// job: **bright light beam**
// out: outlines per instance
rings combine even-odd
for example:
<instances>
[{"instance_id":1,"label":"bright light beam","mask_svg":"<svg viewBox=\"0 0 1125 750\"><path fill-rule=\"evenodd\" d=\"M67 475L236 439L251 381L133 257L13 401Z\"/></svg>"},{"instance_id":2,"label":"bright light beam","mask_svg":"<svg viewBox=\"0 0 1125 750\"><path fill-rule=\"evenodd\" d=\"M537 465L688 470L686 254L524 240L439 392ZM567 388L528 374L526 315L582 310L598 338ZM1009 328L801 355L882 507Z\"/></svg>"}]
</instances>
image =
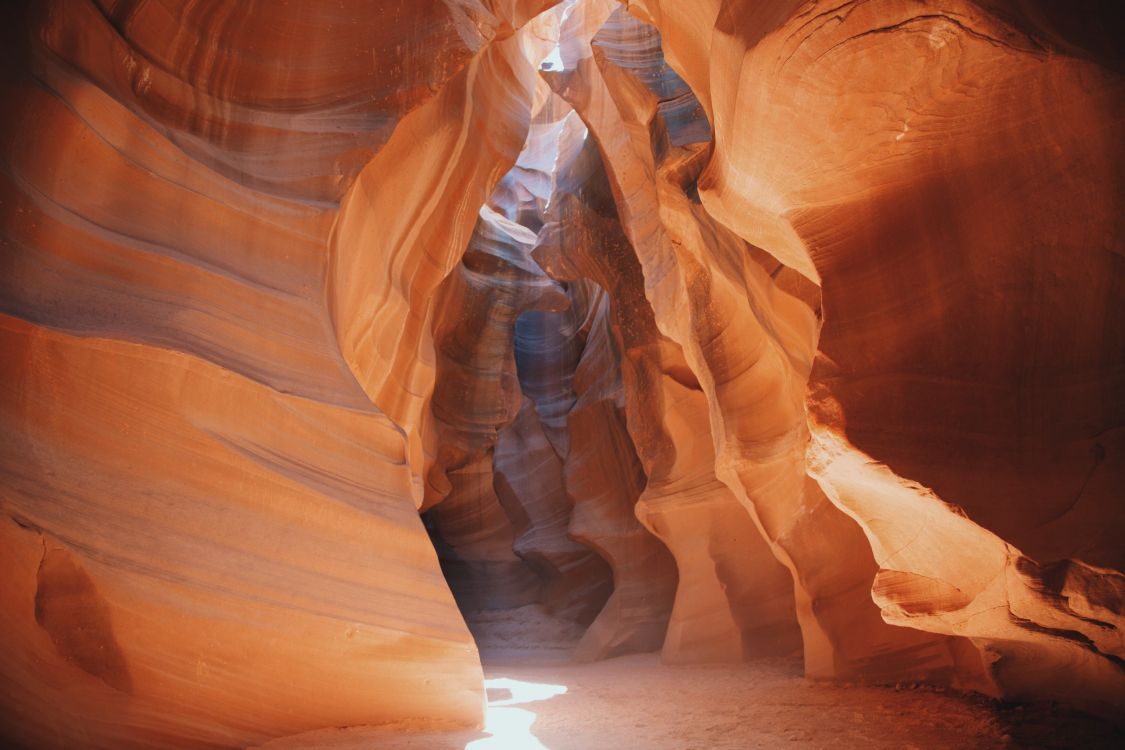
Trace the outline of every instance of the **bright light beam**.
<instances>
[{"instance_id":1,"label":"bright light beam","mask_svg":"<svg viewBox=\"0 0 1125 750\"><path fill-rule=\"evenodd\" d=\"M526 682L507 678L494 678L485 681L486 689L508 689L512 697L490 701L486 710L486 722L484 731L491 736L470 742L464 750L550 750L530 732L536 717L535 712L513 706L545 700L567 692L567 686Z\"/></svg>"}]
</instances>

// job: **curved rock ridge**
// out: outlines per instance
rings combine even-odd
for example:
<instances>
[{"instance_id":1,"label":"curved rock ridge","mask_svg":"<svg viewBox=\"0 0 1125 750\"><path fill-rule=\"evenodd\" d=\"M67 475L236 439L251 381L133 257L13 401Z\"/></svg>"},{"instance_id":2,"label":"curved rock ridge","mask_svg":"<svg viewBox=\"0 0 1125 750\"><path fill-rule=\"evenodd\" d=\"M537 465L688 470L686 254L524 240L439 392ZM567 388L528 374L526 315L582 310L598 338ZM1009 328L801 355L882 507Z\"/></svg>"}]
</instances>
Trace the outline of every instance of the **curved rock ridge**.
<instances>
[{"instance_id":1,"label":"curved rock ridge","mask_svg":"<svg viewBox=\"0 0 1125 750\"><path fill-rule=\"evenodd\" d=\"M433 98L402 121L392 137L365 168L343 200L329 245L328 299L339 347L354 377L374 404L401 425L421 426L434 375L433 348L430 333L436 289L457 264L468 245L479 211L494 187L516 161L528 132L537 86L536 66L552 43L549 24L533 22L516 33L485 48ZM417 476L417 504L422 505L422 479L428 459L420 428L408 431L411 464ZM411 163L409 171L396 166Z\"/></svg>"},{"instance_id":2,"label":"curved rock ridge","mask_svg":"<svg viewBox=\"0 0 1125 750\"><path fill-rule=\"evenodd\" d=\"M487 630L491 617L476 614L482 610L516 609L530 601L542 602L551 614L589 626L573 653L584 661L661 646L676 580L675 564L662 545L636 520L633 509L645 480L623 420L619 355L609 342L607 293L590 284L561 285L544 275L529 253L552 200L560 196L558 176L579 154L587 134L581 120L561 99L549 94L533 120L519 159L490 196L460 267L443 284L435 313L436 384L431 408L438 449L430 474L426 503L447 576L473 631L486 642L497 640ZM513 551L543 582L536 597L508 578ZM461 483L462 464L491 458L494 490L478 480ZM476 478L485 475L480 463L467 470ZM527 638L548 637L543 631L527 633ZM454 490L443 500L449 482Z\"/></svg>"},{"instance_id":3,"label":"curved rock ridge","mask_svg":"<svg viewBox=\"0 0 1125 750\"><path fill-rule=\"evenodd\" d=\"M610 63L595 45L571 72L546 74L552 85L582 115L600 149L625 234L637 254L658 329L682 347L684 358L710 404L711 430L715 436L716 474L749 509L777 555L793 574L807 670L815 676L882 679L953 679L960 653L945 639L883 625L868 592L876 568L860 529L828 501L805 472L803 453L808 434L804 424L803 392L815 344L817 318L804 301L777 288L769 272L774 268L756 259L744 242L713 221L688 193L705 151L669 145L656 97L630 73Z\"/></svg>"},{"instance_id":4,"label":"curved rock ridge","mask_svg":"<svg viewBox=\"0 0 1125 750\"><path fill-rule=\"evenodd\" d=\"M474 627L474 615L483 611L516 609L539 601L542 582L534 569L514 553L516 530L495 492L492 453L488 452L471 463L446 473L450 488L448 496L424 516L434 542L443 573L470 628Z\"/></svg>"},{"instance_id":5,"label":"curved rock ridge","mask_svg":"<svg viewBox=\"0 0 1125 750\"><path fill-rule=\"evenodd\" d=\"M462 262L442 284L436 304L434 341L438 357L429 426L436 431L437 454L430 469L425 506L442 545L440 555L445 572L466 616L481 610L510 609L542 600L555 613L576 615L588 622L605 596L591 592L609 587L607 571L596 554L566 537L567 515L573 504L562 485L561 461L546 438L538 407L524 395L533 390L524 367L517 371L519 321L534 314L566 316L572 302L563 287L546 276L530 256L536 233L507 219L486 204ZM523 156L489 202L502 206L506 198L524 199L523 210L512 204L505 210L514 215L531 211L541 201L533 190L545 173L531 167L535 156ZM539 149L547 140L529 137L527 151Z\"/></svg>"},{"instance_id":6,"label":"curved rock ridge","mask_svg":"<svg viewBox=\"0 0 1125 750\"><path fill-rule=\"evenodd\" d=\"M569 536L568 529L575 503L564 486L564 464L552 445L539 418L533 401L525 397L516 420L501 432L494 456L494 489L515 527L517 535L513 547L516 554L535 569L544 581L539 599L553 616L586 625L595 618L612 591L612 571L601 557ZM534 632L526 637L534 639Z\"/></svg>"},{"instance_id":7,"label":"curved rock ridge","mask_svg":"<svg viewBox=\"0 0 1125 750\"><path fill-rule=\"evenodd\" d=\"M619 356L610 330L608 294L594 286L571 285L574 309L587 308L587 329L580 357L572 376L574 401L566 416L567 451L563 457L562 483L574 503L567 528L569 537L597 551L613 570L613 593L577 645L574 655L578 660L592 660L630 652L656 650L662 641L676 584L675 563L664 547L637 520L633 510L646 479L625 424ZM566 326L554 329L566 336Z\"/></svg>"},{"instance_id":8,"label":"curved rock ridge","mask_svg":"<svg viewBox=\"0 0 1125 750\"><path fill-rule=\"evenodd\" d=\"M570 535L595 547L614 568L614 592L598 619L591 625L578 649L578 658L595 659L632 651L655 650L662 643L678 578L674 561L665 548L638 521L633 511L648 480L627 429L619 350L612 332L610 300L603 292L596 297L598 312L575 376L577 403L567 418L572 448L566 467L567 488L577 500L570 526Z\"/></svg>"},{"instance_id":9,"label":"curved rock ridge","mask_svg":"<svg viewBox=\"0 0 1125 750\"><path fill-rule=\"evenodd\" d=\"M436 304L434 340L437 362L431 408L438 452L429 471L424 509L435 506L429 517L440 541L439 560L463 611L516 607L538 600L539 578L513 552L515 531L493 490L492 452L499 429L514 420L522 398L516 373L512 341L516 317L531 307L564 307L569 303L561 288L546 279L527 255L536 235L485 206L462 262L440 286Z\"/></svg>"},{"instance_id":10,"label":"curved rock ridge","mask_svg":"<svg viewBox=\"0 0 1125 750\"><path fill-rule=\"evenodd\" d=\"M0 127L0 352L0 500L4 541L0 623L6 648L0 664L0 733L6 746L239 747L326 725L481 721L483 686L478 657L418 516L426 465L421 416L432 385L432 344L399 305L367 318L369 295L431 300L438 283L459 260L483 197L512 165L545 87L534 74L558 24L544 2L331 4L44 1L4 5L3 98L8 115ZM362 369L379 352L365 337L387 330L409 334L395 373ZM406 204L452 232L445 246L386 221ZM443 160L388 181L369 172L421 153ZM442 172L463 153L473 153L477 166L450 182ZM380 215L370 195L396 195L395 210Z\"/></svg>"},{"instance_id":11,"label":"curved rock ridge","mask_svg":"<svg viewBox=\"0 0 1125 750\"><path fill-rule=\"evenodd\" d=\"M563 288L543 274L529 254L536 238L535 233L504 218L487 206L483 208L476 229L462 261L440 286L435 304L434 343L437 355L436 382L430 405L437 434L438 455L432 465L426 507L436 504L443 496L441 472L456 468L494 448L498 430L515 420L522 398L513 337L519 317L531 310L565 310L571 304Z\"/></svg>"},{"instance_id":12,"label":"curved rock ridge","mask_svg":"<svg viewBox=\"0 0 1125 750\"><path fill-rule=\"evenodd\" d=\"M777 563L744 509L714 475L714 457L709 441L698 439L709 432L705 399L679 348L657 330L650 305L644 297L642 270L616 219L612 195L596 148L591 140L565 177L570 191L556 202L534 254L552 275L568 279L589 278L614 291L610 312L613 347L618 352L628 428L647 477L634 512L668 547L677 560L679 583L663 648L665 661L730 660L762 653L776 653L799 648L790 578L783 567Z\"/></svg>"},{"instance_id":13,"label":"curved rock ridge","mask_svg":"<svg viewBox=\"0 0 1125 750\"><path fill-rule=\"evenodd\" d=\"M658 100L658 110L671 143L677 146L708 142L711 137L710 123L698 98L683 79L668 64L663 53L660 32L652 25L640 22L628 14L624 6L618 5L595 34L593 44L610 64L629 72L647 88Z\"/></svg>"},{"instance_id":14,"label":"curved rock ridge","mask_svg":"<svg viewBox=\"0 0 1125 750\"><path fill-rule=\"evenodd\" d=\"M1091 624L1076 589L1114 591L1119 580L1125 463L1117 443L1124 422L1122 321L1108 312L1121 300L1120 177L1110 165L1121 157L1114 131L1125 102L1118 60L1106 55L1097 14L1061 21L1049 3L940 2L794 3L713 2L706 13L690 13L684 4L642 0L629 7L662 29L668 60L699 96L714 125L714 146L698 184L703 206L717 221L822 287L823 315L809 401L811 433L805 462L830 500L860 526L880 568L872 593L888 623L969 637L983 656L993 689L1008 695L1058 697L1110 714L1120 712L1122 666L1111 645L1121 628L1121 608L1109 607ZM1075 570L1067 596L1056 577L1041 571ZM750 434L736 427L734 438L746 445Z\"/></svg>"},{"instance_id":15,"label":"curved rock ridge","mask_svg":"<svg viewBox=\"0 0 1125 750\"><path fill-rule=\"evenodd\" d=\"M410 478L400 429L376 411L349 410L280 393L191 355L134 343L68 335L5 316L0 320L3 378L0 405L6 430L0 461L3 476L2 636L6 645L0 664L5 736L17 745L117 747L244 744L316 726L432 718L430 681L441 675L449 690L446 715L470 722L479 710L481 677L474 646L458 616L409 498Z\"/></svg>"},{"instance_id":16,"label":"curved rock ridge","mask_svg":"<svg viewBox=\"0 0 1125 750\"><path fill-rule=\"evenodd\" d=\"M334 202L341 197L364 166L385 143L403 116L429 99L483 47L521 27L552 3L547 0L465 3L434 0L372 4L363 0L348 0L328 6L209 0L191 3L47 0L30 4L29 21L35 35L34 64L57 69L60 63L83 72L85 78L156 128L191 159L252 188L297 199Z\"/></svg>"}]
</instances>

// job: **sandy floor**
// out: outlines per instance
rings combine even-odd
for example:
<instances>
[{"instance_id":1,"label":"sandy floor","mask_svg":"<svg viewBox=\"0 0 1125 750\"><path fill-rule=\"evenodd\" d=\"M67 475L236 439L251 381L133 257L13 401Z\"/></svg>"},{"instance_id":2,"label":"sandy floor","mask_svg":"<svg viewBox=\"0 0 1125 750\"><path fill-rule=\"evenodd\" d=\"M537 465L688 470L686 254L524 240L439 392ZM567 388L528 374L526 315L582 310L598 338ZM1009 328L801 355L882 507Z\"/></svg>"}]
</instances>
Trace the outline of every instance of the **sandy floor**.
<instances>
[{"instance_id":1,"label":"sandy floor","mask_svg":"<svg viewBox=\"0 0 1125 750\"><path fill-rule=\"evenodd\" d=\"M1045 707L1008 709L986 699L927 689L875 688L811 682L802 677L798 660L773 660L723 666L664 666L656 654L625 657L587 665L557 663L558 652L485 653L489 703L486 732L407 733L368 728L325 730L268 743L265 748L324 748L334 750L542 750L714 750L756 748L838 748L935 750L942 748L1125 748L1125 733L1102 721Z\"/></svg>"}]
</instances>

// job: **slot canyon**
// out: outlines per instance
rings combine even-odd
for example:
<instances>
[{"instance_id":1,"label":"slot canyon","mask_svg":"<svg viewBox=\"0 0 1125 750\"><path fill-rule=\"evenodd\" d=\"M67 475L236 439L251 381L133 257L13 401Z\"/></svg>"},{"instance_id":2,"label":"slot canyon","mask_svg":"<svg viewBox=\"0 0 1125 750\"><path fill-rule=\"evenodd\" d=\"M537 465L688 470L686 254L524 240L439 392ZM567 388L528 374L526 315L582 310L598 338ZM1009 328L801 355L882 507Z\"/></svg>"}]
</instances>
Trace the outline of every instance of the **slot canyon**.
<instances>
[{"instance_id":1,"label":"slot canyon","mask_svg":"<svg viewBox=\"0 0 1125 750\"><path fill-rule=\"evenodd\" d=\"M235 748L367 750L1125 747L1125 11L1113 0L154 0L9 0L0 12L3 117L0 128L0 746L4 748Z\"/></svg>"}]
</instances>

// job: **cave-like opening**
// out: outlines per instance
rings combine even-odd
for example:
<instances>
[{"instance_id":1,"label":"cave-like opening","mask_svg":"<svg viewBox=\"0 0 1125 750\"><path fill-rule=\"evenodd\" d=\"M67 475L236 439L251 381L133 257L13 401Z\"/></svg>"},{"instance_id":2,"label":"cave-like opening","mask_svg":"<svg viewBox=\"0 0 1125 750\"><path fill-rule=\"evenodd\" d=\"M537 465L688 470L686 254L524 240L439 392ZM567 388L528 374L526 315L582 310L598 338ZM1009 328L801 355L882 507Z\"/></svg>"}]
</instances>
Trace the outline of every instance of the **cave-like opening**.
<instances>
[{"instance_id":1,"label":"cave-like opening","mask_svg":"<svg viewBox=\"0 0 1125 750\"><path fill-rule=\"evenodd\" d=\"M633 652L662 650L672 661L738 658L765 648L799 649L787 578L730 492L715 478L706 419L694 426L697 435L678 435L649 407L673 395L705 417L703 395L680 350L658 330L637 255L624 231L602 151L572 103L575 56L630 77L654 103L653 150L697 174L710 141L709 120L688 86L664 61L659 32L620 8L607 12L583 52L566 23L574 3L559 9L559 37L540 66L542 78L523 151L483 206L465 255L437 292L434 337L438 371L431 408L437 445L423 515L448 583L483 656L519 652L589 660ZM694 534L714 534L721 526L728 539L709 553L711 569L697 565ZM767 579L773 600L763 608L752 580ZM677 531L684 515L703 517L688 535ZM682 190L695 202L694 176L686 174ZM678 582L686 573L693 587L677 598ZM638 454L635 435L646 438L644 453Z\"/></svg>"},{"instance_id":2,"label":"cave-like opening","mask_svg":"<svg viewBox=\"0 0 1125 750\"><path fill-rule=\"evenodd\" d=\"M623 234L600 154L580 116L560 92L576 40L567 36L566 23L575 3L557 9L559 37L539 67L544 75L522 153L486 202L461 262L439 289L434 334L438 373L431 408L439 438L423 516L448 583L483 656L518 653L596 659L621 653L658 650L663 644L676 590L676 563L663 542L639 520L635 509L648 480L629 431L623 356L640 331L656 336L636 260ZM710 128L691 92L663 61L658 32L619 9L609 14L592 42L608 62L630 72L659 99L664 137L676 146L707 141ZM577 214L592 211L599 224L619 225L604 237L590 237ZM611 281L608 275L631 275L615 299L600 282ZM585 255L591 263L570 268L564 259ZM444 320L442 308L459 311Z\"/></svg>"}]
</instances>

